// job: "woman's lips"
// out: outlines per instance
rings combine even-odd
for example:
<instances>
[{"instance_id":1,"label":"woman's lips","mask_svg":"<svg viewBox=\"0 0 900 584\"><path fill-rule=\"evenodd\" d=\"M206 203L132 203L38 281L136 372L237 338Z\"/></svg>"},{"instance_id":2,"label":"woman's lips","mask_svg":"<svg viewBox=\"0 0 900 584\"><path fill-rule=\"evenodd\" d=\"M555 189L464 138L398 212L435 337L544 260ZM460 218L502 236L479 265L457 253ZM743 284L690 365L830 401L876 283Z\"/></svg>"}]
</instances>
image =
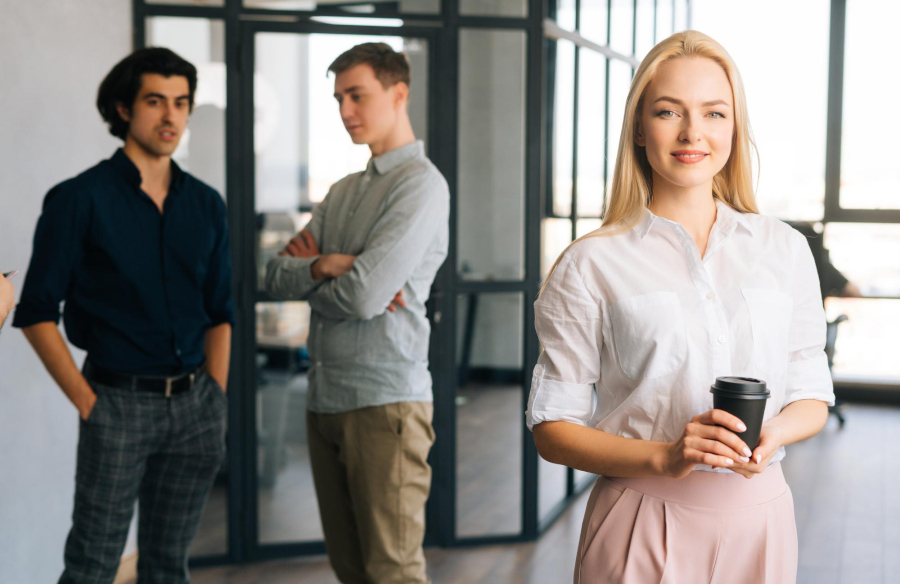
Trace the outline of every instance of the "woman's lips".
<instances>
[{"instance_id":1,"label":"woman's lips","mask_svg":"<svg viewBox=\"0 0 900 584\"><path fill-rule=\"evenodd\" d=\"M686 164L695 164L705 159L708 155L708 153L692 150L682 150L673 152L670 154L677 160Z\"/></svg>"}]
</instances>

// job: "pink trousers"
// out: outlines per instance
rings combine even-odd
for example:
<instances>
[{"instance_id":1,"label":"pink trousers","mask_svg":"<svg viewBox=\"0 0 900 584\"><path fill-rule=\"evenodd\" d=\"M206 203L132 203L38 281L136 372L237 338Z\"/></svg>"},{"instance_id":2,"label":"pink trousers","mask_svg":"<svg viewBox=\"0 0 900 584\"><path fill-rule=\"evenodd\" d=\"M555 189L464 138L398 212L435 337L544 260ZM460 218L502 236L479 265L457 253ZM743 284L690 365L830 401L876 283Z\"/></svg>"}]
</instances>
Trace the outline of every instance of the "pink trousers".
<instances>
[{"instance_id":1,"label":"pink trousers","mask_svg":"<svg viewBox=\"0 0 900 584\"><path fill-rule=\"evenodd\" d=\"M589 499L579 542L574 578L576 584L795 584L797 569L797 537L792 496L779 463L774 463L759 475L749 480L734 473L691 472L685 479L654 478L598 478Z\"/></svg>"}]
</instances>

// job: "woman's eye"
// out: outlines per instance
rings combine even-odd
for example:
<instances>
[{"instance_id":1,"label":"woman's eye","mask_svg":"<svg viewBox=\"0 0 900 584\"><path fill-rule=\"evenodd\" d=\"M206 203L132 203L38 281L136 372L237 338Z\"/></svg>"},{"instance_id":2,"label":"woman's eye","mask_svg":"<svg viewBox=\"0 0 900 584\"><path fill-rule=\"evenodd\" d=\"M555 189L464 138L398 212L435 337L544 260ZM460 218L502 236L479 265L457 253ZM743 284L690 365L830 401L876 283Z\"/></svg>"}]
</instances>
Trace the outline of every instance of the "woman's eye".
<instances>
[{"instance_id":1,"label":"woman's eye","mask_svg":"<svg viewBox=\"0 0 900 584\"><path fill-rule=\"evenodd\" d=\"M674 116L676 114L671 110L662 110L656 114L660 117L666 118L670 118Z\"/></svg>"},{"instance_id":2,"label":"woman's eye","mask_svg":"<svg viewBox=\"0 0 900 584\"><path fill-rule=\"evenodd\" d=\"M725 119L725 116L722 114L718 112L710 112L710 114L709 115L714 118L723 119Z\"/></svg>"}]
</instances>

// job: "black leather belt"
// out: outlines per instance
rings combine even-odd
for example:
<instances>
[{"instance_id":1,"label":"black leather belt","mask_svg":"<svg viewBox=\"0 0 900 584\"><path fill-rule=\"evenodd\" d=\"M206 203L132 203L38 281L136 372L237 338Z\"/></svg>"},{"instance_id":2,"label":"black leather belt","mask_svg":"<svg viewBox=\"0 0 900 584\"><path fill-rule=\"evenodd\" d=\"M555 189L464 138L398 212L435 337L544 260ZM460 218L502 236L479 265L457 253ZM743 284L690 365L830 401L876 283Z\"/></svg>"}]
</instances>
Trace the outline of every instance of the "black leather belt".
<instances>
[{"instance_id":1,"label":"black leather belt","mask_svg":"<svg viewBox=\"0 0 900 584\"><path fill-rule=\"evenodd\" d=\"M88 361L84 366L84 374L86 378L102 385L129 390L158 393L162 393L167 398L190 390L202 370L202 365L188 373L173 377L156 377L134 376L115 372L96 365Z\"/></svg>"}]
</instances>

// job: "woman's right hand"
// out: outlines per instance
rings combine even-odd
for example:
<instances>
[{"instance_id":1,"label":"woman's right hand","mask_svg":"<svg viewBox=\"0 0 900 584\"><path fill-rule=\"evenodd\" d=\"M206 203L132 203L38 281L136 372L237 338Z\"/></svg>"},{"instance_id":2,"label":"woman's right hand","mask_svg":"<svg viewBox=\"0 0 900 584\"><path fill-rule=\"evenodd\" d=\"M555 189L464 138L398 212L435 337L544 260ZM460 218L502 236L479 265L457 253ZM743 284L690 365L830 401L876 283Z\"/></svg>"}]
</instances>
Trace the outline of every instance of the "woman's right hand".
<instances>
[{"instance_id":1,"label":"woman's right hand","mask_svg":"<svg viewBox=\"0 0 900 584\"><path fill-rule=\"evenodd\" d=\"M715 409L693 417L679 439L666 445L663 475L674 478L682 478L688 475L696 464L705 464L715 467L730 468L738 461L748 463L752 452L736 433L744 432L747 428L738 418L724 411Z\"/></svg>"}]
</instances>

